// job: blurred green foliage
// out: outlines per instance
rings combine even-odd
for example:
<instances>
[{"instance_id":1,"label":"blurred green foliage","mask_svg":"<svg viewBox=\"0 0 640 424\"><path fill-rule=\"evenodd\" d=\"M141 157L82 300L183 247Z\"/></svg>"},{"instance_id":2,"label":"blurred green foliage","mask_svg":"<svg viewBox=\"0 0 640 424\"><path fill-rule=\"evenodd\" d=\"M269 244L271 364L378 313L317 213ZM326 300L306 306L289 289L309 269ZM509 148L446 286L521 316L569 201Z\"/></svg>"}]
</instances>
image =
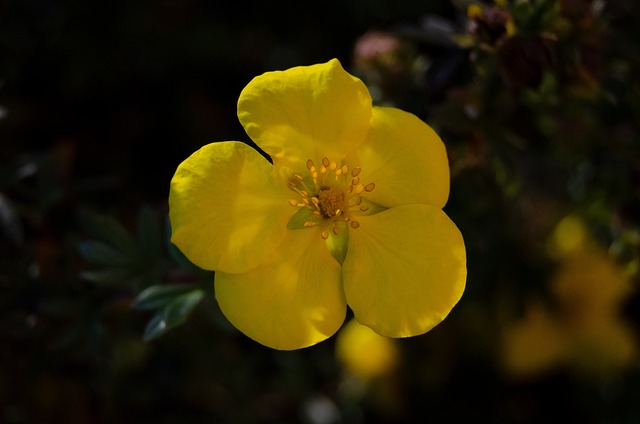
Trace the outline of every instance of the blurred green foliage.
<instances>
[{"instance_id":1,"label":"blurred green foliage","mask_svg":"<svg viewBox=\"0 0 640 424\"><path fill-rule=\"evenodd\" d=\"M562 263L548 251L548 240L559 221L567 215L579 216L596 242L629 278L631 289L618 312L637 335L640 331L640 130L640 9L634 0L511 0L473 5L466 1L332 1L308 13L285 2L132 1L100 4L66 0L29 2L6 0L0 7L0 423L190 422L365 423L442 421L631 423L640 421L640 371L638 357L595 377L571 362L525 379L513 377L503 363L504 328L523 319L534 297L561 318L548 283ZM462 231L467 246L469 275L466 293L446 321L424 336L396 341L401 360L391 376L359 386L335 357L333 339L302 351L282 352L266 349L238 333L222 316L213 297L213 275L191 265L169 241L166 202L170 178L180 162L200 146L213 140L248 140L234 114L238 93L252 77L268 70L326 61L334 56L366 82L378 104L391 104L412 112L431 124L445 141L451 162L452 188L446 211Z\"/></svg>"}]
</instances>

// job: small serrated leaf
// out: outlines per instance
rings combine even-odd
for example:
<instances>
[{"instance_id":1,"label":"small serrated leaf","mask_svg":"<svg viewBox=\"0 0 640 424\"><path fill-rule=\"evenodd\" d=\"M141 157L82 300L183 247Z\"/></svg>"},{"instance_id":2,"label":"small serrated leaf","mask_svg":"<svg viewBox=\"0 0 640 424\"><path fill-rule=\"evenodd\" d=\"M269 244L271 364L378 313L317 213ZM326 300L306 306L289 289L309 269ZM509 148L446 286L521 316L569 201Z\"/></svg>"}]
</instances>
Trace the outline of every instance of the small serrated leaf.
<instances>
[{"instance_id":1,"label":"small serrated leaf","mask_svg":"<svg viewBox=\"0 0 640 424\"><path fill-rule=\"evenodd\" d=\"M146 342L150 341L158 337L168 330L165 318L162 312L157 312L151 319L145 328L143 336L143 340Z\"/></svg>"},{"instance_id":2,"label":"small serrated leaf","mask_svg":"<svg viewBox=\"0 0 640 424\"><path fill-rule=\"evenodd\" d=\"M199 287L193 284L167 284L165 285L155 285L147 288L140 293L134 301L132 307L136 309L143 310L157 309L166 305L182 294L195 290Z\"/></svg>"},{"instance_id":3,"label":"small serrated leaf","mask_svg":"<svg viewBox=\"0 0 640 424\"><path fill-rule=\"evenodd\" d=\"M166 322L169 327L174 327L184 322L192 311L202 299L204 295L204 291L201 289L197 289L179 296L172 301L168 305L164 307L164 311Z\"/></svg>"},{"instance_id":4,"label":"small serrated leaf","mask_svg":"<svg viewBox=\"0 0 640 424\"><path fill-rule=\"evenodd\" d=\"M144 341L150 341L160 336L169 330L185 322L187 318L204 296L204 289L197 289L181 295L176 298L157 312L148 323L145 329L143 336Z\"/></svg>"}]
</instances>

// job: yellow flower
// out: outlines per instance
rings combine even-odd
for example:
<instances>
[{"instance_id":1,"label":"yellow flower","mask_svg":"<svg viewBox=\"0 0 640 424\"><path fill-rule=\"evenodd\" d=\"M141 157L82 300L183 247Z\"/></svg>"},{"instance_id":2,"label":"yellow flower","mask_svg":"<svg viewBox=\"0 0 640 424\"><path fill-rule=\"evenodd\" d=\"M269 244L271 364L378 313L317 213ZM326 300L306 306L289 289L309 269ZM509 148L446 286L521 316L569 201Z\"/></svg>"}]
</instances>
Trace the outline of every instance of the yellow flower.
<instances>
[{"instance_id":1,"label":"yellow flower","mask_svg":"<svg viewBox=\"0 0 640 424\"><path fill-rule=\"evenodd\" d=\"M369 328L360 324L355 320L350 320L339 333L336 340L336 356L347 372L365 382L392 373L397 363L399 355L398 348L391 339L380 336Z\"/></svg>"},{"instance_id":2,"label":"yellow flower","mask_svg":"<svg viewBox=\"0 0 640 424\"><path fill-rule=\"evenodd\" d=\"M551 237L550 253L562 261L550 283L555 309L543 306L541 302L532 301L528 306L524 319L506 326L503 350L506 368L511 374L519 376L533 376L560 366L569 366L581 372L597 376L604 376L634 363L638 348L632 329L621 316L621 305L632 292L630 281L613 259L590 238L582 222L572 215L560 221Z\"/></svg>"},{"instance_id":3,"label":"yellow flower","mask_svg":"<svg viewBox=\"0 0 640 424\"><path fill-rule=\"evenodd\" d=\"M406 337L424 333L443 320L462 295L466 277L465 247L459 230L442 210L449 194L449 171L445 147L433 130L415 116L397 109L372 107L370 95L363 82L347 73L335 58L327 63L266 73L253 79L240 94L237 114L247 134L271 158L272 164L249 145L232 141L207 144L180 164L172 180L169 199L173 241L190 260L202 268L215 271L215 294L222 312L235 327L258 342L277 349L295 349L313 345L333 335L343 324L348 303L358 320L380 334L391 337Z\"/></svg>"}]
</instances>

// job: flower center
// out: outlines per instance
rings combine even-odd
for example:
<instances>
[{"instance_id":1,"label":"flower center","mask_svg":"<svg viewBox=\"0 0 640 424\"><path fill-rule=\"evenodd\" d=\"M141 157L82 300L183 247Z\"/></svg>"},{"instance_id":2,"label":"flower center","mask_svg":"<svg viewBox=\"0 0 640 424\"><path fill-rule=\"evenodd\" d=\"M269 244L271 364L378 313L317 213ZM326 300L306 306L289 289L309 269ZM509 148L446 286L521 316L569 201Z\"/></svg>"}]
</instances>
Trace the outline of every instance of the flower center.
<instances>
[{"instance_id":1,"label":"flower center","mask_svg":"<svg viewBox=\"0 0 640 424\"><path fill-rule=\"evenodd\" d=\"M312 218L304 223L305 227L322 226L322 238L327 239L329 235L329 229L336 235L346 223L352 228L359 228L359 222L353 219L355 215L365 212L369 207L362 204L361 193L370 192L375 188L375 183L361 184L359 175L361 171L359 167L350 168L347 164L340 165L324 157L320 166L316 166L310 158L307 162L307 171L306 175L296 174L288 180L288 187L299 195L299 199L292 199L288 201L291 206L308 209L311 213Z\"/></svg>"},{"instance_id":2,"label":"flower center","mask_svg":"<svg viewBox=\"0 0 640 424\"><path fill-rule=\"evenodd\" d=\"M334 187L322 187L318 195L319 203L319 210L323 218L332 218L341 215L345 210L345 194L341 190Z\"/></svg>"}]
</instances>

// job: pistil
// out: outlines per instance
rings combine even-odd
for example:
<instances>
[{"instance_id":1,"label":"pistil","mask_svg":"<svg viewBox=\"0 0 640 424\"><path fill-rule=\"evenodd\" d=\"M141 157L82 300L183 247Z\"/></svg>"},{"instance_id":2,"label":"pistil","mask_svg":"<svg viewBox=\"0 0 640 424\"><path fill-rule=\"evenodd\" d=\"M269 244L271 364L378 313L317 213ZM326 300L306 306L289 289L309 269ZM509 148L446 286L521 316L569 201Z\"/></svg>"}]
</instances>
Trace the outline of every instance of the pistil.
<instances>
[{"instance_id":1,"label":"pistil","mask_svg":"<svg viewBox=\"0 0 640 424\"><path fill-rule=\"evenodd\" d=\"M339 164L324 157L318 167L310 158L306 163L308 178L296 173L288 180L288 187L299 195L299 199L289 199L290 206L307 208L313 212L313 219L305 222L304 227L322 226L322 239L328 239L330 231L337 235L346 222L353 229L358 228L360 224L353 217L368 210L367 206L362 204L361 194L373 191L375 183L362 184L360 177L361 169L357 167L351 168L346 164Z\"/></svg>"}]
</instances>

